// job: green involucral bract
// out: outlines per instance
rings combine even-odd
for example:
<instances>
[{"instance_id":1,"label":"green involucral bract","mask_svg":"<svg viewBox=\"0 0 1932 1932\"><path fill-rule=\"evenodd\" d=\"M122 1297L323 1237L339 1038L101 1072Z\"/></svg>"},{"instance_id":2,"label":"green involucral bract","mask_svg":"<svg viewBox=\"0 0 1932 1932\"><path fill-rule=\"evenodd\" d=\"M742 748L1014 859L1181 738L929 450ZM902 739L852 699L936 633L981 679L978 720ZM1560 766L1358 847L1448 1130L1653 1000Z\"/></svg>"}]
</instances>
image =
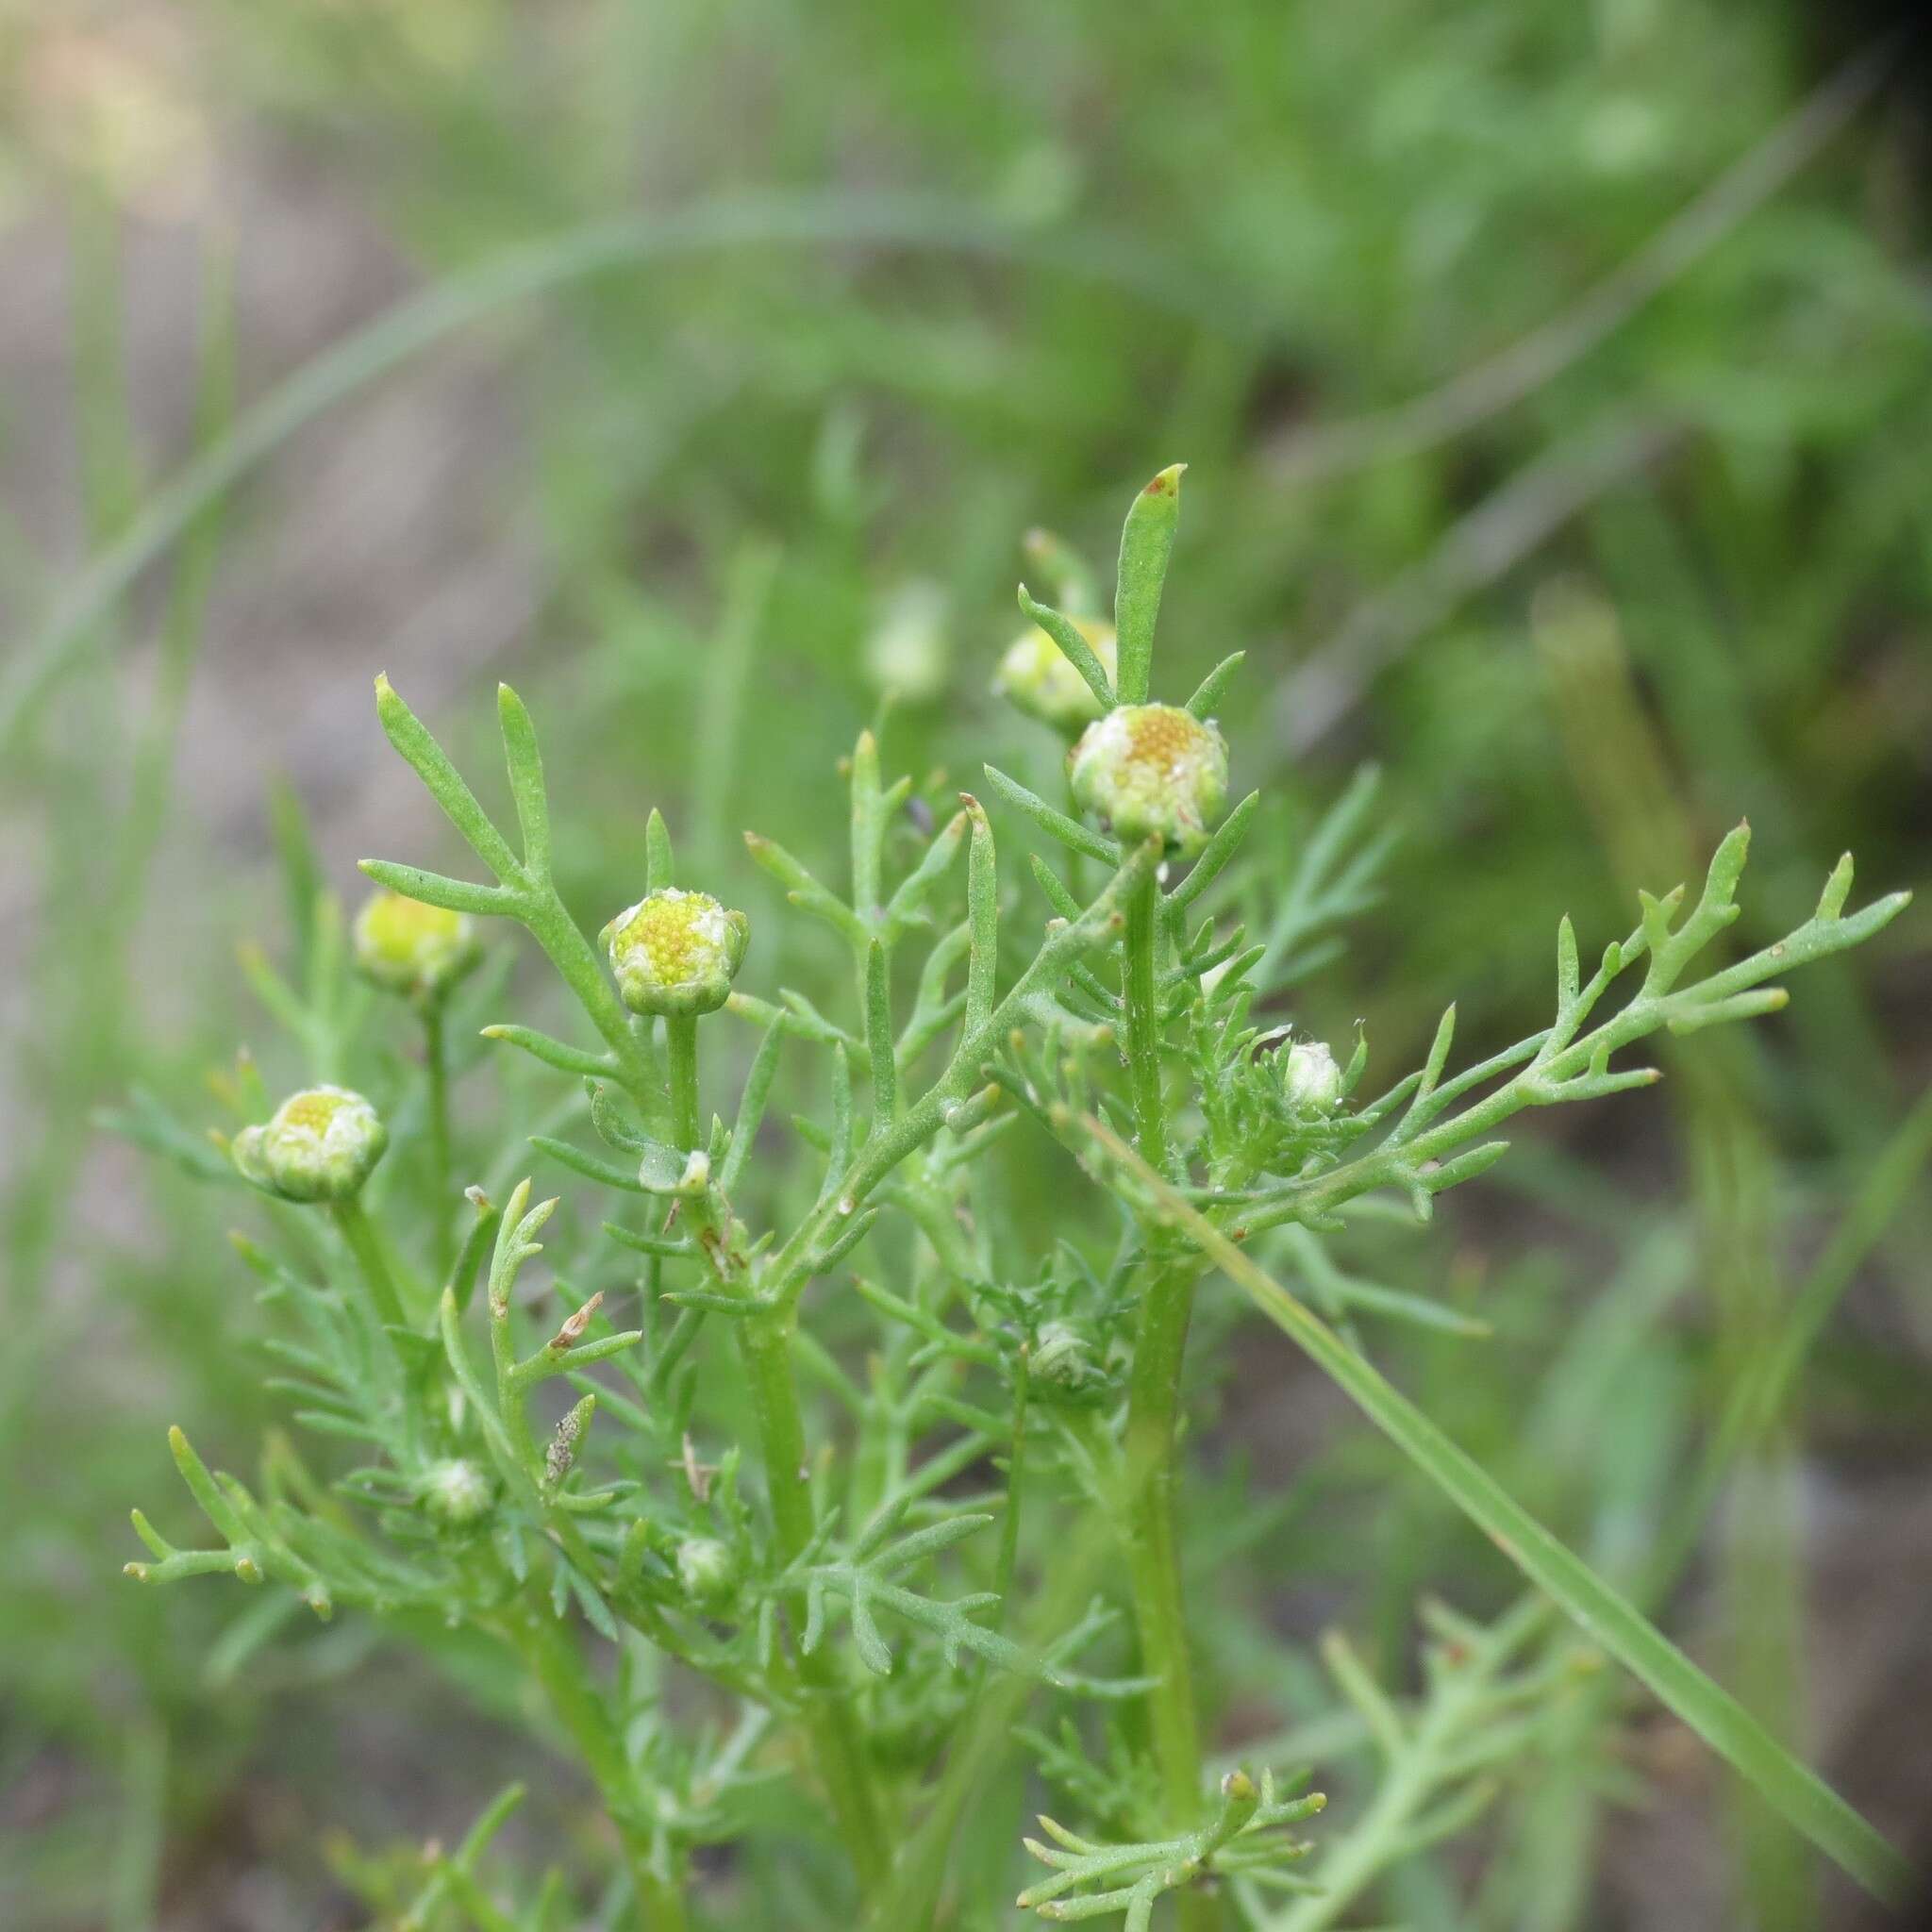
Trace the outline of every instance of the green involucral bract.
<instances>
[{"instance_id":1,"label":"green involucral bract","mask_svg":"<svg viewBox=\"0 0 1932 1932\"><path fill-rule=\"evenodd\" d=\"M319 1086L297 1092L284 1100L265 1124L246 1127L233 1139L232 1153L236 1168L252 1183L285 1199L304 1203L346 1201L358 1193L387 1148L390 1135L373 1105L360 1094L337 1086Z\"/></svg>"},{"instance_id":2,"label":"green involucral bract","mask_svg":"<svg viewBox=\"0 0 1932 1932\"><path fill-rule=\"evenodd\" d=\"M657 890L609 922L601 934L622 998L634 1012L645 1015L691 1015L711 1012L724 1004L743 958L750 932L744 914L726 908L708 894L667 887Z\"/></svg>"}]
</instances>

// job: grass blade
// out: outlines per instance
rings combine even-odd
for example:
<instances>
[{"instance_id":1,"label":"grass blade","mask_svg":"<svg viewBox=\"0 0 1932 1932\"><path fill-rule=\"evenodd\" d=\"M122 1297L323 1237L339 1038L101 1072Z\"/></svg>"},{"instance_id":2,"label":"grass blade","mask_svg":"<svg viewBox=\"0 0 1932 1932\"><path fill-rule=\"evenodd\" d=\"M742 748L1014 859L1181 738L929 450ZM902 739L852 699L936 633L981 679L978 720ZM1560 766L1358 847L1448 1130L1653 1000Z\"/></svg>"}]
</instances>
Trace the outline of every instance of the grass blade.
<instances>
[{"instance_id":1,"label":"grass blade","mask_svg":"<svg viewBox=\"0 0 1932 1932\"><path fill-rule=\"evenodd\" d=\"M1364 1412L1524 1574L1717 1753L1794 1827L1874 1896L1895 1899L1910 1880L1910 1867L1894 1847L1841 1798L1782 1747L1732 1696L1705 1674L1630 1604L1531 1516L1414 1406L1098 1121L1089 1115L1084 1128L1158 1200L1162 1211L1347 1393Z\"/></svg>"}]
</instances>

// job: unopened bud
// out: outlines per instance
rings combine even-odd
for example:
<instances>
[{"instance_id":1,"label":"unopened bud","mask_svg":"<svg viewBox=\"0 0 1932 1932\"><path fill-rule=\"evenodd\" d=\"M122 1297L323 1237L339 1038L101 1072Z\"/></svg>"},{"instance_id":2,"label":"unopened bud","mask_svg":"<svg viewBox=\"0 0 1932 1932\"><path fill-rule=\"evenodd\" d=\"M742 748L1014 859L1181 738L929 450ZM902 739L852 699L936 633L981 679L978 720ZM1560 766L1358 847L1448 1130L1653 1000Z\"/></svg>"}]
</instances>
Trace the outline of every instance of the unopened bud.
<instances>
[{"instance_id":1,"label":"unopened bud","mask_svg":"<svg viewBox=\"0 0 1932 1932\"><path fill-rule=\"evenodd\" d=\"M739 1579L739 1563L733 1551L724 1541L710 1538L692 1538L680 1542L675 1555L680 1586L695 1603L712 1608L731 1599Z\"/></svg>"},{"instance_id":2,"label":"unopened bud","mask_svg":"<svg viewBox=\"0 0 1932 1932\"><path fill-rule=\"evenodd\" d=\"M1104 1378L1101 1370L1094 1360L1088 1339L1069 1324L1049 1321L1039 1329L1037 1344L1028 1357L1027 1373L1031 1378L1071 1391L1083 1391Z\"/></svg>"},{"instance_id":3,"label":"unopened bud","mask_svg":"<svg viewBox=\"0 0 1932 1932\"><path fill-rule=\"evenodd\" d=\"M1033 625L1015 640L1002 656L992 688L1025 713L1071 736L1100 715L1100 702L1082 675L1044 630ZM1117 675L1117 643L1113 627L1096 619L1077 618L1072 621L1094 652L1110 681Z\"/></svg>"},{"instance_id":4,"label":"unopened bud","mask_svg":"<svg viewBox=\"0 0 1932 1932\"><path fill-rule=\"evenodd\" d=\"M1224 805L1227 780L1227 748L1216 725L1176 707L1150 704L1119 707L1088 727L1068 759L1075 798L1084 808L1108 823L1117 837L1130 843L1157 836L1183 856L1199 850Z\"/></svg>"},{"instance_id":5,"label":"unopened bud","mask_svg":"<svg viewBox=\"0 0 1932 1932\"><path fill-rule=\"evenodd\" d=\"M725 908L708 894L667 887L652 893L616 917L600 934L625 1003L639 1014L685 1015L710 1012L724 1004L748 942L749 923L741 912Z\"/></svg>"},{"instance_id":6,"label":"unopened bud","mask_svg":"<svg viewBox=\"0 0 1932 1932\"><path fill-rule=\"evenodd\" d=\"M1309 1041L1293 1043L1282 1057L1282 1085L1284 1097L1291 1108L1297 1111L1326 1112L1333 1108L1341 1095L1342 1073L1326 1043Z\"/></svg>"},{"instance_id":7,"label":"unopened bud","mask_svg":"<svg viewBox=\"0 0 1932 1932\"><path fill-rule=\"evenodd\" d=\"M336 1086L318 1086L289 1096L265 1124L250 1126L235 1137L231 1149L235 1166L249 1181L282 1198L299 1202L341 1201L357 1193L387 1148L388 1132L371 1102L356 1092Z\"/></svg>"},{"instance_id":8,"label":"unopened bud","mask_svg":"<svg viewBox=\"0 0 1932 1932\"><path fill-rule=\"evenodd\" d=\"M428 905L383 888L366 899L354 923L353 941L356 962L366 976L386 989L416 998L433 998L444 992L475 965L482 955L475 920L468 914Z\"/></svg>"},{"instance_id":9,"label":"unopened bud","mask_svg":"<svg viewBox=\"0 0 1932 1932\"><path fill-rule=\"evenodd\" d=\"M432 1464L423 1478L422 1505L425 1511L438 1522L451 1528L468 1527L488 1514L494 1498L494 1487L488 1474L476 1462L464 1458L447 1458Z\"/></svg>"}]
</instances>

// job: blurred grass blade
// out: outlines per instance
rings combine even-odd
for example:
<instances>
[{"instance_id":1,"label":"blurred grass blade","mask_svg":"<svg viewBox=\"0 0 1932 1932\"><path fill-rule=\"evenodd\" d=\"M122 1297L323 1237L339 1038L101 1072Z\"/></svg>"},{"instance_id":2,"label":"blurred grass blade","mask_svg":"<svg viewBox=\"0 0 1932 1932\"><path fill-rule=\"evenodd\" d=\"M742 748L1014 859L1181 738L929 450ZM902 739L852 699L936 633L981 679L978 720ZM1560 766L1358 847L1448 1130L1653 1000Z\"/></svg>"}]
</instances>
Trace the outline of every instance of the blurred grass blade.
<instances>
[{"instance_id":1,"label":"blurred grass blade","mask_svg":"<svg viewBox=\"0 0 1932 1932\"><path fill-rule=\"evenodd\" d=\"M157 1720L146 1716L128 1728L124 1755L122 1809L108 1874L108 1900L107 1921L110 1932L143 1932L156 1924L161 1860L166 1828L168 1754L166 1732Z\"/></svg>"},{"instance_id":2,"label":"blurred grass blade","mask_svg":"<svg viewBox=\"0 0 1932 1932\"><path fill-rule=\"evenodd\" d=\"M724 196L666 214L594 222L509 251L400 304L304 364L238 418L228 434L191 460L74 579L36 635L15 653L0 690L0 748L8 748L88 631L208 507L308 423L404 362L483 316L582 278L655 260L749 246L888 245L986 258L1022 260L1114 285L1223 336L1260 334L1259 321L1194 279L1149 267L1144 244L1092 233L1021 230L1008 218L963 202L908 194L867 196L829 192Z\"/></svg>"},{"instance_id":3,"label":"blurred grass blade","mask_svg":"<svg viewBox=\"0 0 1932 1932\"><path fill-rule=\"evenodd\" d=\"M1098 1120L1088 1116L1082 1124L1214 1264L1229 1275L1271 1320L1295 1341L1519 1569L1727 1762L1795 1827L1874 1896L1895 1899L1910 1880L1909 1865L1882 1835L1788 1752L1738 1703L1607 1583L1523 1509L1500 1486L1376 1371L1252 1260Z\"/></svg>"}]
</instances>

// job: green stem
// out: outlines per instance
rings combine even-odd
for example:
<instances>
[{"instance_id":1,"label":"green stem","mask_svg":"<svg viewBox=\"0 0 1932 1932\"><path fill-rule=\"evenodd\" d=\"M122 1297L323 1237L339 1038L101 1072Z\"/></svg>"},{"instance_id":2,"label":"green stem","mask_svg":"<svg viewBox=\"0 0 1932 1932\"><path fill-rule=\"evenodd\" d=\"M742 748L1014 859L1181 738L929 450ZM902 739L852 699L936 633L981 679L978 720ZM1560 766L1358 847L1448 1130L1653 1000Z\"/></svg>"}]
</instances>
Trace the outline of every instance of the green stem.
<instances>
[{"instance_id":1,"label":"green stem","mask_svg":"<svg viewBox=\"0 0 1932 1932\"><path fill-rule=\"evenodd\" d=\"M358 1196L352 1195L332 1204L331 1210L334 1221L361 1273L382 1323L389 1326L405 1327L410 1326L377 1234Z\"/></svg>"},{"instance_id":2,"label":"green stem","mask_svg":"<svg viewBox=\"0 0 1932 1932\"><path fill-rule=\"evenodd\" d=\"M789 1564L805 1551L816 1528L803 1422L791 1360L791 1311L785 1307L744 1318L736 1323L758 1429L780 1564ZM805 1693L804 1715L813 1758L863 1890L871 1892L885 1874L888 1856L858 1724L831 1652L823 1649L795 1657L796 1674Z\"/></svg>"},{"instance_id":3,"label":"green stem","mask_svg":"<svg viewBox=\"0 0 1932 1932\"><path fill-rule=\"evenodd\" d=\"M790 1563L803 1553L816 1529L803 1419L790 1354L795 1320L790 1307L742 1318L736 1324L754 1406L780 1563ZM886 1853L858 1725L831 1654L824 1650L794 1659L804 1695L804 1721L812 1756L862 1889L870 1891L886 1870ZM673 1135L681 1152L697 1146L699 1134L697 1018L679 1014L665 1021ZM693 1221L708 1228L717 1224L708 1193L688 1203Z\"/></svg>"},{"instance_id":4,"label":"green stem","mask_svg":"<svg viewBox=\"0 0 1932 1932\"><path fill-rule=\"evenodd\" d=\"M884 1132L874 1132L858 1151L841 1184L798 1224L776 1255L766 1263L760 1275L767 1293L785 1305L794 1301L809 1279L814 1253L897 1167L944 1125L949 1111L981 1083L987 1062L1008 1031L1029 1019L1031 1004L1041 991L1053 985L1074 958L1124 925L1123 905L1153 873L1152 847L1129 853L1108 887L1076 921L1059 926L990 1014L963 1032L945 1071L920 1102L899 1114Z\"/></svg>"},{"instance_id":5,"label":"green stem","mask_svg":"<svg viewBox=\"0 0 1932 1932\"><path fill-rule=\"evenodd\" d=\"M447 1280L455 1257L452 1231L453 1162L450 1120L448 1055L443 1008L441 999L432 999L423 1006L425 1065L427 1076L428 1132L435 1216L438 1279Z\"/></svg>"},{"instance_id":6,"label":"green stem","mask_svg":"<svg viewBox=\"0 0 1932 1932\"><path fill-rule=\"evenodd\" d=\"M622 1843L635 1898L640 1932L685 1932L684 1879L674 1851L656 1846L636 1812L636 1782L598 1687L591 1677L581 1652L564 1626L541 1607L519 1606L514 1630L516 1642L594 1780Z\"/></svg>"},{"instance_id":7,"label":"green stem","mask_svg":"<svg viewBox=\"0 0 1932 1932\"><path fill-rule=\"evenodd\" d=\"M1174 1828L1192 1827L1202 1817L1202 1757L1183 1596L1175 1510L1178 1485L1177 1429L1182 1373L1198 1263L1158 1235L1150 1238L1129 1384L1125 1445L1131 1590L1143 1669L1159 1680L1149 1697L1149 1717L1164 1798ZM1124 974L1128 1068L1141 1156L1155 1172L1166 1173L1168 1154L1157 991L1158 886L1151 875L1139 881L1127 902ZM1221 1916L1212 1895L1191 1890L1176 1897L1177 1922L1184 1932L1211 1932Z\"/></svg>"},{"instance_id":8,"label":"green stem","mask_svg":"<svg viewBox=\"0 0 1932 1932\"><path fill-rule=\"evenodd\" d=\"M1124 988L1126 1003L1127 1056L1139 1149L1143 1159L1158 1172L1166 1172L1167 1153L1164 1103L1160 1061L1159 1018L1156 988L1159 886L1151 874L1137 883L1126 904Z\"/></svg>"},{"instance_id":9,"label":"green stem","mask_svg":"<svg viewBox=\"0 0 1932 1932\"><path fill-rule=\"evenodd\" d=\"M686 1155L699 1144L697 1021L695 1014L671 1015L665 1020L674 1146Z\"/></svg>"}]
</instances>

